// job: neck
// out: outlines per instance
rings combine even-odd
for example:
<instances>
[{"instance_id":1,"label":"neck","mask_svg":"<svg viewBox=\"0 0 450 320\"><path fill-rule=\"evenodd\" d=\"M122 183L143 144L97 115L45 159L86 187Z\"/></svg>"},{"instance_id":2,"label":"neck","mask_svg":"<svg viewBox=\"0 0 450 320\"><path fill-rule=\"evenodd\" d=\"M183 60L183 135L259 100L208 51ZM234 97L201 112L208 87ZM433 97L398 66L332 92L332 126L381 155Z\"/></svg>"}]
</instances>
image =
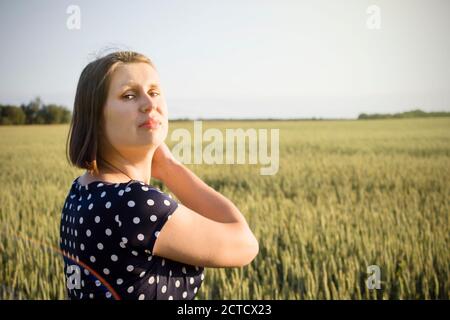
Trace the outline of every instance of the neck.
<instances>
[{"instance_id":1,"label":"neck","mask_svg":"<svg viewBox=\"0 0 450 320\"><path fill-rule=\"evenodd\" d=\"M121 153L114 149L106 150L100 153L102 158L107 162L105 163L100 162L99 176L104 179L115 180L128 179L141 181L147 184L150 184L151 176L151 167L153 155L157 147L153 147L151 148L142 150L126 150L126 153Z\"/></svg>"}]
</instances>

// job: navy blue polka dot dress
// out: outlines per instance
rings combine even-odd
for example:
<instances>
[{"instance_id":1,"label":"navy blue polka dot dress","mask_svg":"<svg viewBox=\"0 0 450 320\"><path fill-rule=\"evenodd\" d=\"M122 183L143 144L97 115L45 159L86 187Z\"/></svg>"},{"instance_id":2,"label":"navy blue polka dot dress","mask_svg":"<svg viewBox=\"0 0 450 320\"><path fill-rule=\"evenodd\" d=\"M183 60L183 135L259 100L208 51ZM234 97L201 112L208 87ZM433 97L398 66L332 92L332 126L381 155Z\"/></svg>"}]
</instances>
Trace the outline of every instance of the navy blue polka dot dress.
<instances>
[{"instance_id":1,"label":"navy blue polka dot dress","mask_svg":"<svg viewBox=\"0 0 450 320\"><path fill-rule=\"evenodd\" d=\"M177 202L157 188L136 180L131 180L125 183L109 183L96 181L82 187L77 177L73 182L63 206L60 229L60 248L63 254L68 298L73 299L85 299L182 300L194 299L204 279L204 268L185 264L151 254L153 247L160 231L178 206Z\"/></svg>"}]
</instances>

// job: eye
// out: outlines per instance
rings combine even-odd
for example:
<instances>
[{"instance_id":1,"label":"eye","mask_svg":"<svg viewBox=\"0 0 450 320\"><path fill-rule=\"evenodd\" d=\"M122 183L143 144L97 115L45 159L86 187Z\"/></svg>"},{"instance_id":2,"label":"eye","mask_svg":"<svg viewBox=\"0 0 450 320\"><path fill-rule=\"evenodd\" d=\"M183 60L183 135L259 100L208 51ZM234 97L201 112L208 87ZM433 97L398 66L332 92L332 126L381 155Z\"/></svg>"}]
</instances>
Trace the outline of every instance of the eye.
<instances>
[{"instance_id":1,"label":"eye","mask_svg":"<svg viewBox=\"0 0 450 320\"><path fill-rule=\"evenodd\" d=\"M160 95L159 92L154 91L149 94L153 96L154 95L159 96Z\"/></svg>"},{"instance_id":2,"label":"eye","mask_svg":"<svg viewBox=\"0 0 450 320\"><path fill-rule=\"evenodd\" d=\"M133 94L126 94L122 97L126 100L131 100L136 96ZM133 98L128 98L131 97Z\"/></svg>"}]
</instances>

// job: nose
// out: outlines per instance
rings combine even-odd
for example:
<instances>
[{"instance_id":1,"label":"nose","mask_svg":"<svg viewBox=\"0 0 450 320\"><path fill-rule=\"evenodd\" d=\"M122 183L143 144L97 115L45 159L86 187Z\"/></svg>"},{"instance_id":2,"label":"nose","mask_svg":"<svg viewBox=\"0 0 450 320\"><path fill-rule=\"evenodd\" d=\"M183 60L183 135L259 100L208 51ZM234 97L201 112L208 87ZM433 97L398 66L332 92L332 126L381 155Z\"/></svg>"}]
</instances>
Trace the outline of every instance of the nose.
<instances>
[{"instance_id":1,"label":"nose","mask_svg":"<svg viewBox=\"0 0 450 320\"><path fill-rule=\"evenodd\" d=\"M151 109L157 109L157 106L155 101L153 101L151 97L147 95L142 103L142 104L141 108L142 112L148 112L153 110Z\"/></svg>"}]
</instances>

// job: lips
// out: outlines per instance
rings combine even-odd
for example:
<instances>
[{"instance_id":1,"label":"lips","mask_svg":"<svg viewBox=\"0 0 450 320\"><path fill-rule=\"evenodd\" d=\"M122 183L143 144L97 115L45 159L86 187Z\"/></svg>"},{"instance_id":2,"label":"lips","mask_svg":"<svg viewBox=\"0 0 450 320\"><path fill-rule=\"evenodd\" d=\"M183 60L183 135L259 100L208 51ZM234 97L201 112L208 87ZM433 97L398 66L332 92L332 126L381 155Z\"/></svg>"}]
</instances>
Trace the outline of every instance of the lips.
<instances>
[{"instance_id":1,"label":"lips","mask_svg":"<svg viewBox=\"0 0 450 320\"><path fill-rule=\"evenodd\" d=\"M146 122L140 123L142 124L138 127L152 128L153 129L158 128L161 124L161 122L155 119L151 118L150 118L145 121Z\"/></svg>"}]
</instances>

